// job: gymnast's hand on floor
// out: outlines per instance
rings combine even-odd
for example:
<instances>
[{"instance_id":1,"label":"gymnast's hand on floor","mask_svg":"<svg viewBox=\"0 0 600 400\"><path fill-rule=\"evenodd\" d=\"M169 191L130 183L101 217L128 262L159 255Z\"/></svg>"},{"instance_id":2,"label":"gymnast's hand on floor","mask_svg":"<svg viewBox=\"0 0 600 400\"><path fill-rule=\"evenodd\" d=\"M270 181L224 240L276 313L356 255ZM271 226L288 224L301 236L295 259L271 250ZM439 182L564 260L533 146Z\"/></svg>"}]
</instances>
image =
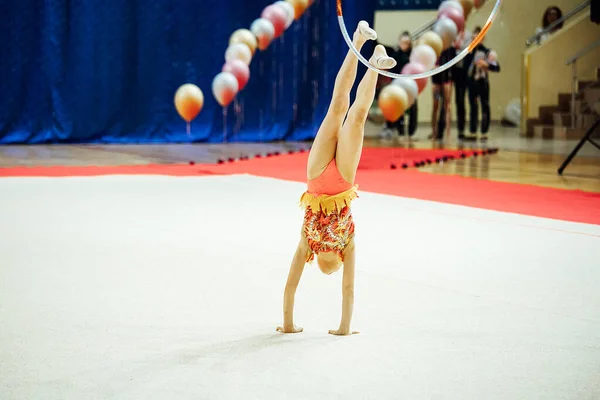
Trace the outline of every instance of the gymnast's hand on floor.
<instances>
[{"instance_id":1,"label":"gymnast's hand on floor","mask_svg":"<svg viewBox=\"0 0 600 400\"><path fill-rule=\"evenodd\" d=\"M345 329L341 328L337 330L329 330L329 334L339 336L346 336L358 334L360 333L357 331L352 331L348 329Z\"/></svg>"},{"instance_id":2,"label":"gymnast's hand on floor","mask_svg":"<svg viewBox=\"0 0 600 400\"><path fill-rule=\"evenodd\" d=\"M277 327L277 331L283 333L299 333L303 331L303 328L302 328L294 325L290 327L286 326L282 327Z\"/></svg>"}]
</instances>

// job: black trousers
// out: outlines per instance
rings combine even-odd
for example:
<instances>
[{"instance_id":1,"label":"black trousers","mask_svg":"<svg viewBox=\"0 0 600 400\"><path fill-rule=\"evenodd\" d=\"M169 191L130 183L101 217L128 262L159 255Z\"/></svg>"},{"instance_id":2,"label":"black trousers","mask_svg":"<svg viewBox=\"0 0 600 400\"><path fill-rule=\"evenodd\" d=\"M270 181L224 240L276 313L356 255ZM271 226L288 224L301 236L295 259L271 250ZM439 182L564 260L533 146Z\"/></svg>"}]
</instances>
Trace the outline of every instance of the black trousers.
<instances>
[{"instance_id":1,"label":"black trousers","mask_svg":"<svg viewBox=\"0 0 600 400\"><path fill-rule=\"evenodd\" d=\"M476 134L478 129L479 121L479 102L481 105L481 134L487 134L490 126L490 104L489 99L490 91L489 82L485 79L476 80L470 79L468 88L470 109L470 130L471 134Z\"/></svg>"},{"instance_id":2,"label":"black trousers","mask_svg":"<svg viewBox=\"0 0 600 400\"><path fill-rule=\"evenodd\" d=\"M459 134L464 134L466 122L466 97L468 86L467 80L465 79L454 80L455 92L455 98L457 121L457 126Z\"/></svg>"},{"instance_id":3,"label":"black trousers","mask_svg":"<svg viewBox=\"0 0 600 400\"><path fill-rule=\"evenodd\" d=\"M391 129L397 129L400 135L404 135L406 122L407 115L409 120L408 127L408 135L412 137L415 133L417 128L418 118L418 106L416 100L415 103L401 116L399 120L394 123L387 121L386 126Z\"/></svg>"},{"instance_id":4,"label":"black trousers","mask_svg":"<svg viewBox=\"0 0 600 400\"><path fill-rule=\"evenodd\" d=\"M446 101L442 93L440 93L439 98L440 100L439 113L437 121L437 139L443 139L446 126ZM443 93L443 85L441 89Z\"/></svg>"}]
</instances>

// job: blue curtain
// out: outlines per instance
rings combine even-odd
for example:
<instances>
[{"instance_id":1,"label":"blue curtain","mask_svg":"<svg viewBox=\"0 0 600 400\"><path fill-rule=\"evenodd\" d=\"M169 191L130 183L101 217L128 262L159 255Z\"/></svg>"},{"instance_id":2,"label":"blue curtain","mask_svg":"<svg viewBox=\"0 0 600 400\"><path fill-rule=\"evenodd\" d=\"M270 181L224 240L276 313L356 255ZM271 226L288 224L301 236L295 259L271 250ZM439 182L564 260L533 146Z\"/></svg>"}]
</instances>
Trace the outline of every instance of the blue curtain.
<instances>
[{"instance_id":1,"label":"blue curtain","mask_svg":"<svg viewBox=\"0 0 600 400\"><path fill-rule=\"evenodd\" d=\"M437 9L443 0L377 0L377 10L428 10L432 11Z\"/></svg>"},{"instance_id":2,"label":"blue curtain","mask_svg":"<svg viewBox=\"0 0 600 400\"><path fill-rule=\"evenodd\" d=\"M221 71L229 36L236 29L247 28L270 2L266 0L5 0L0 3L2 22L0 32L0 143L100 143L263 141L312 139L327 109L338 69L348 49L340 33L335 12L335 0L317 0L313 6L264 52L258 52L252 61L250 82L233 104L224 111L216 102L211 91L212 78ZM202 113L192 124L191 135L187 136L185 124L176 113L173 102L175 91L183 83L194 83L204 91L205 103ZM372 24L377 1L345 1L345 20L352 32L359 20L364 19ZM366 69L360 66L359 78Z\"/></svg>"}]
</instances>

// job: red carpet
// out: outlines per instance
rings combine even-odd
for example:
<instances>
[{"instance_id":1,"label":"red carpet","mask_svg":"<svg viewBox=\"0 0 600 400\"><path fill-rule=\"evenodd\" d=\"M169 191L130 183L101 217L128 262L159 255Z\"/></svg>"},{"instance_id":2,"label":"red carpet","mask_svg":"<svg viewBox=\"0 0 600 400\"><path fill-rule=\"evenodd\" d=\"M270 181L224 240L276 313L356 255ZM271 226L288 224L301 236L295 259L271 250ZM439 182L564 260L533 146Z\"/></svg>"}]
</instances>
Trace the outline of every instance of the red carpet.
<instances>
[{"instance_id":1,"label":"red carpet","mask_svg":"<svg viewBox=\"0 0 600 400\"><path fill-rule=\"evenodd\" d=\"M423 173L416 170L394 170L389 167L391 163L406 163L425 159L452 155L457 156L458 151L436 150L419 151L395 149L364 149L362 162L357 175L357 182L362 190L372 192L468 206L527 215L600 225L600 194L474 179L455 176L446 176ZM109 167L30 167L0 168L0 176L24 177L43 176L49 177L70 176L89 176L123 174L154 174L178 176L221 175L244 173L301 182L305 181L307 153L255 159L217 165L160 165Z\"/></svg>"}]
</instances>

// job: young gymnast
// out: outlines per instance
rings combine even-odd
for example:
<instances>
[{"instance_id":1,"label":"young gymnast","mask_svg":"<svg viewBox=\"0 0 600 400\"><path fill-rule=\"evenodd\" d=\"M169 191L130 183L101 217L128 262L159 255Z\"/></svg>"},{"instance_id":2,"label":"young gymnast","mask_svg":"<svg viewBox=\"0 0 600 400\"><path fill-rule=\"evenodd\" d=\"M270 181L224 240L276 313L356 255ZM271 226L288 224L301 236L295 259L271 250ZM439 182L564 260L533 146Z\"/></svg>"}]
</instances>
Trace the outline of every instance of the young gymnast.
<instances>
[{"instance_id":1,"label":"young gymnast","mask_svg":"<svg viewBox=\"0 0 600 400\"><path fill-rule=\"evenodd\" d=\"M302 196L300 201L305 210L300 240L293 258L284 293L283 316L284 324L276 329L283 333L298 333L304 330L294 325L293 317L295 293L306 263L313 261L316 254L317 264L322 272L329 275L339 270L343 263L342 312L341 322L338 329L329 331L332 335L349 335L354 333L350 329L354 298L355 247L354 242L354 224L350 208L351 201L357 197L355 177L363 146L364 127L375 93L378 74L369 68L358 87L355 101L350 108L350 92L356 78L358 58L349 50L336 78L331 104L315 138L307 163L307 190ZM353 37L353 43L359 51L367 40L375 40L378 36L365 21L361 21ZM369 63L380 69L392 69L397 62L388 56L383 46L377 45Z\"/></svg>"}]
</instances>

